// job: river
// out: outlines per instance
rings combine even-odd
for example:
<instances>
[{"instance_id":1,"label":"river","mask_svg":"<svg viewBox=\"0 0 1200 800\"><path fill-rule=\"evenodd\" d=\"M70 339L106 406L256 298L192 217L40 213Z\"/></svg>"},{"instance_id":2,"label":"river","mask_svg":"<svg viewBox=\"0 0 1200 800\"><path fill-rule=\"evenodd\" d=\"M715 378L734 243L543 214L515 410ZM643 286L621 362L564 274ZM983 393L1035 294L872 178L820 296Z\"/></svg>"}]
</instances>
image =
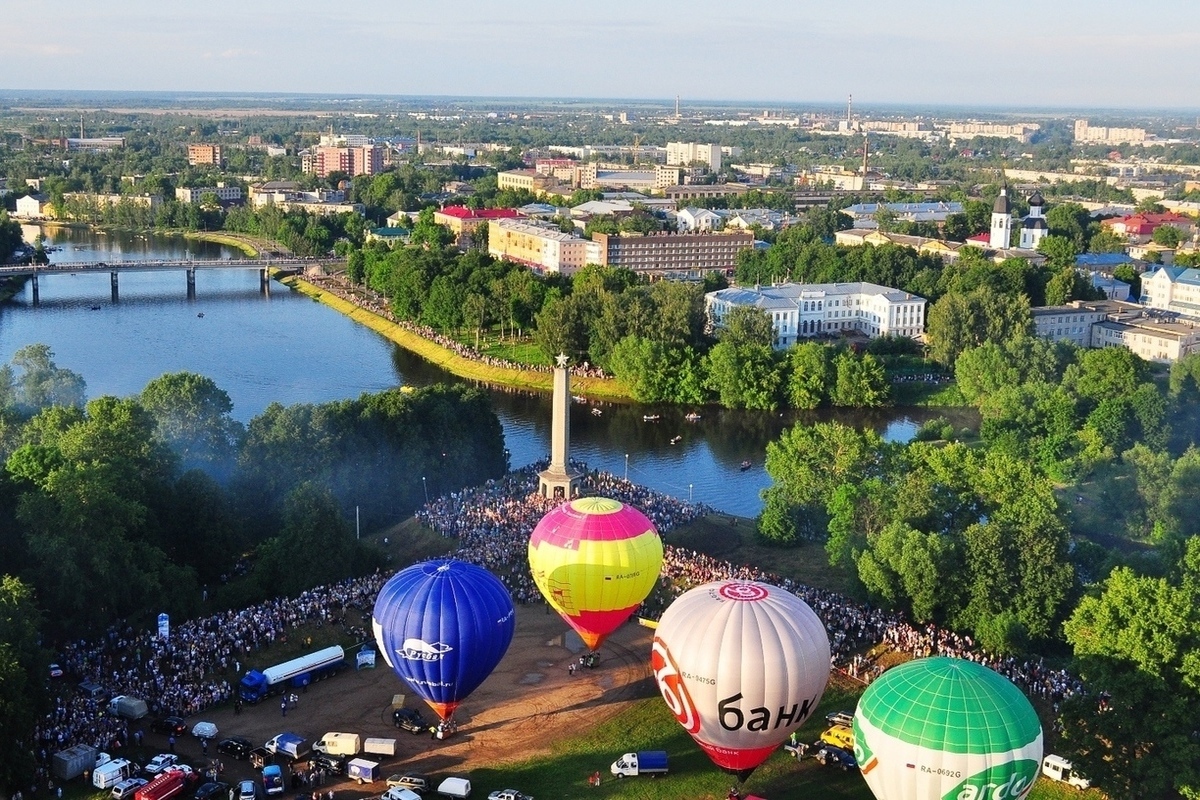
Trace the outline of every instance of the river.
<instances>
[{"instance_id":1,"label":"river","mask_svg":"<svg viewBox=\"0 0 1200 800\"><path fill-rule=\"evenodd\" d=\"M37 342L51 346L57 364L83 374L90 396L134 394L162 373L186 370L208 375L231 396L235 417L245 423L272 402L287 404L342 399L401 385L421 386L458 379L328 308L275 282L264 295L256 270L198 270L195 299L187 299L185 273L121 273L118 303L111 300L108 273L40 276L40 304L34 308L29 286L0 308L0 363L7 363L19 348ZM692 424L682 418L689 409L616 404L574 404L571 416L572 455L581 461L682 498L692 498L734 515L754 516L761 507L759 491L771 483L763 468L766 444L795 422L830 418L874 428L890 440L909 440L921 422L937 413L923 409L765 413L699 408L700 419ZM45 232L53 263L128 259L241 258L239 251L222 245L174 237L103 233L79 229L46 227ZM550 403L546 395L494 390L490 393L503 426L512 466L524 465L549 454ZM29 240L38 234L37 226L23 226ZM662 417L656 423L642 420L648 413Z\"/></svg>"}]
</instances>

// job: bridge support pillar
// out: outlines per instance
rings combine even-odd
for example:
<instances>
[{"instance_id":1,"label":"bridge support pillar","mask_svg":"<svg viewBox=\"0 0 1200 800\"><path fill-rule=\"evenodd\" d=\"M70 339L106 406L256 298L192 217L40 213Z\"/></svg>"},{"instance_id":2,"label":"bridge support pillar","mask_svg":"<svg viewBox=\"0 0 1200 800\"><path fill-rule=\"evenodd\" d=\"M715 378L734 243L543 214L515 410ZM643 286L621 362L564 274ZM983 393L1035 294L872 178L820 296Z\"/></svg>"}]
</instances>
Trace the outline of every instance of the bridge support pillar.
<instances>
[{"instance_id":1,"label":"bridge support pillar","mask_svg":"<svg viewBox=\"0 0 1200 800\"><path fill-rule=\"evenodd\" d=\"M270 281L271 281L269 269L265 268L260 270L260 285L261 293L265 295L270 295Z\"/></svg>"},{"instance_id":2,"label":"bridge support pillar","mask_svg":"<svg viewBox=\"0 0 1200 800\"><path fill-rule=\"evenodd\" d=\"M34 273L31 281L32 303L35 307L40 305L39 288L39 282L37 274Z\"/></svg>"},{"instance_id":3,"label":"bridge support pillar","mask_svg":"<svg viewBox=\"0 0 1200 800\"><path fill-rule=\"evenodd\" d=\"M111 298L114 303L119 301L118 273L114 271L110 273L111 289Z\"/></svg>"},{"instance_id":4,"label":"bridge support pillar","mask_svg":"<svg viewBox=\"0 0 1200 800\"><path fill-rule=\"evenodd\" d=\"M195 299L196 293L196 271L194 267L186 270L187 292L187 298L190 300Z\"/></svg>"}]
</instances>

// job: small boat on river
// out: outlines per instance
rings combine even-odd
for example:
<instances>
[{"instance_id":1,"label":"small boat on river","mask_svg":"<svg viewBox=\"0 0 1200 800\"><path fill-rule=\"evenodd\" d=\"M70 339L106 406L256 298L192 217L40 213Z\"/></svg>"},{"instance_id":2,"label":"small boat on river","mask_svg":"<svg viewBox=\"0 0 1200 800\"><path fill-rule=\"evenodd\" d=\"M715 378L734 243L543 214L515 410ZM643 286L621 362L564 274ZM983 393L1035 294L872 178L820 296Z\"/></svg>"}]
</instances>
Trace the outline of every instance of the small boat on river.
<instances>
[{"instance_id":1,"label":"small boat on river","mask_svg":"<svg viewBox=\"0 0 1200 800\"><path fill-rule=\"evenodd\" d=\"M652 414L643 416L643 421L648 422L658 422L660 419L660 415L656 414Z\"/></svg>"},{"instance_id":2,"label":"small boat on river","mask_svg":"<svg viewBox=\"0 0 1200 800\"><path fill-rule=\"evenodd\" d=\"M743 472L748 471L752 466L751 460L743 460L739 468Z\"/></svg>"},{"instance_id":3,"label":"small boat on river","mask_svg":"<svg viewBox=\"0 0 1200 800\"><path fill-rule=\"evenodd\" d=\"M591 409L591 414L597 417L602 416L602 410L596 406Z\"/></svg>"},{"instance_id":4,"label":"small boat on river","mask_svg":"<svg viewBox=\"0 0 1200 800\"><path fill-rule=\"evenodd\" d=\"M681 441L683 437L681 435L677 435L671 439L670 442L671 445L676 445Z\"/></svg>"},{"instance_id":5,"label":"small boat on river","mask_svg":"<svg viewBox=\"0 0 1200 800\"><path fill-rule=\"evenodd\" d=\"M686 414L684 418L687 422L694 422L698 421L701 417L701 415L695 412L691 412Z\"/></svg>"}]
</instances>

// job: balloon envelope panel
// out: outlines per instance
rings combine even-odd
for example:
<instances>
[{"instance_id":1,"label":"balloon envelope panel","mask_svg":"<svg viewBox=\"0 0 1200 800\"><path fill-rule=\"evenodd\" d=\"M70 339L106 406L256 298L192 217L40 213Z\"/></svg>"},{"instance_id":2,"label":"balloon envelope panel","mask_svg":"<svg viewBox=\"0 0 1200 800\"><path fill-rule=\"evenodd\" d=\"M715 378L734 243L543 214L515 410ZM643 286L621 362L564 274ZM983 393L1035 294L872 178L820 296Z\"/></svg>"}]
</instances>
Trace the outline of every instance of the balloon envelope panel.
<instances>
[{"instance_id":1,"label":"balloon envelope panel","mask_svg":"<svg viewBox=\"0 0 1200 800\"><path fill-rule=\"evenodd\" d=\"M650 521L637 509L607 498L589 497L566 503L548 513L535 528L529 542L529 561L535 582L545 599L593 650L610 633L623 623L654 587L661 569L663 550L661 539Z\"/></svg>"},{"instance_id":2,"label":"balloon envelope panel","mask_svg":"<svg viewBox=\"0 0 1200 800\"><path fill-rule=\"evenodd\" d=\"M854 717L856 758L870 788L879 800L920 800L930 798L954 800L1018 800L1028 795L1038 774L1043 745L1042 728L1032 705L1014 684L988 668L967 660L936 657L915 660L888 670L863 693Z\"/></svg>"},{"instance_id":3,"label":"balloon envelope panel","mask_svg":"<svg viewBox=\"0 0 1200 800\"><path fill-rule=\"evenodd\" d=\"M458 704L483 682L503 657L512 639L515 627L515 611L507 588L487 570L464 561L436 560L412 565L391 578L381 590L374 609L373 624L379 648L398 675L444 719L448 719Z\"/></svg>"},{"instance_id":4,"label":"balloon envelope panel","mask_svg":"<svg viewBox=\"0 0 1200 800\"><path fill-rule=\"evenodd\" d=\"M660 620L652 650L652 666L661 693L677 719L717 765L737 773L751 770L763 761L815 711L829 678L831 645L820 619L800 598L778 587L747 581L718 581L694 588L675 600Z\"/></svg>"}]
</instances>

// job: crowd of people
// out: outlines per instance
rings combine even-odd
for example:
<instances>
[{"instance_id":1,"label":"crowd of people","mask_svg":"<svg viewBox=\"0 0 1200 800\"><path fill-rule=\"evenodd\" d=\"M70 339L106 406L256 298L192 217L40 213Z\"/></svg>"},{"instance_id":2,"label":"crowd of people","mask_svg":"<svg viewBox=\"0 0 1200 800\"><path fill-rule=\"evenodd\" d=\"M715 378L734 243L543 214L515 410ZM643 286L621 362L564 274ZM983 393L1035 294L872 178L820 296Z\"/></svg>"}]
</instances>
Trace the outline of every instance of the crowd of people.
<instances>
[{"instance_id":1,"label":"crowd of people","mask_svg":"<svg viewBox=\"0 0 1200 800\"><path fill-rule=\"evenodd\" d=\"M464 358L490 366L507 369L542 372L549 372L553 368L548 365L520 363L482 353L476 348L440 333L431 327L406 320L397 318L387 305L385 297L371 290L354 286L343 275L330 275L314 270L305 274L305 280L321 288L394 323L412 333L436 344ZM571 374L576 377L590 377L603 378L608 377L603 368L584 362L570 367Z\"/></svg>"},{"instance_id":2,"label":"crowd of people","mask_svg":"<svg viewBox=\"0 0 1200 800\"><path fill-rule=\"evenodd\" d=\"M362 616L346 618L348 608L369 612L387 575L377 574L318 587L293 598L276 598L242 610L221 612L172 627L168 638L160 638L155 631L136 631L130 626L112 627L100 640L72 642L63 647L59 662L67 672L98 684L110 694L129 694L145 700L152 714L189 716L233 698L236 688L226 676L238 679L247 665L250 654L277 641L286 641L290 631L307 623L347 625L359 622ZM64 695L35 731L42 754L78 744L88 744L104 750L117 748L132 741L129 725L122 719L106 713L103 705L81 695Z\"/></svg>"},{"instance_id":3,"label":"crowd of people","mask_svg":"<svg viewBox=\"0 0 1200 800\"><path fill-rule=\"evenodd\" d=\"M221 612L173 627L168 638L127 626L111 628L101 640L73 642L63 648L60 663L72 674L92 680L113 694L130 694L143 698L154 714L188 716L231 699L235 685L254 652L286 638L302 624L340 625L361 635L360 625L388 576L377 574L314 588L294 598L276 598L242 610ZM867 683L881 672L875 657L890 649L916 657L939 654L974 660L1002 673L1031 695L1056 705L1083 687L1068 672L1048 668L1043 661L987 654L969 638L933 625L915 626L898 614L859 603L837 593L803 585L753 565L739 565L687 548L666 545L659 585L638 613L657 618L677 595L697 585L723 579L755 580L779 586L801 597L823 620L831 641L832 667ZM488 568L504 582L519 605L544 602L533 581L527 558L529 537L540 518L562 501L537 494L537 473L547 465L543 461L511 472L498 479L435 499L416 512L421 523L457 542L454 557ZM52 752L80 743L110 750L130 742L130 725L84 696L64 695L36 730L43 765ZM575 462L583 477L584 493L608 496L640 509L662 534L714 511L704 505L683 501Z\"/></svg>"}]
</instances>

